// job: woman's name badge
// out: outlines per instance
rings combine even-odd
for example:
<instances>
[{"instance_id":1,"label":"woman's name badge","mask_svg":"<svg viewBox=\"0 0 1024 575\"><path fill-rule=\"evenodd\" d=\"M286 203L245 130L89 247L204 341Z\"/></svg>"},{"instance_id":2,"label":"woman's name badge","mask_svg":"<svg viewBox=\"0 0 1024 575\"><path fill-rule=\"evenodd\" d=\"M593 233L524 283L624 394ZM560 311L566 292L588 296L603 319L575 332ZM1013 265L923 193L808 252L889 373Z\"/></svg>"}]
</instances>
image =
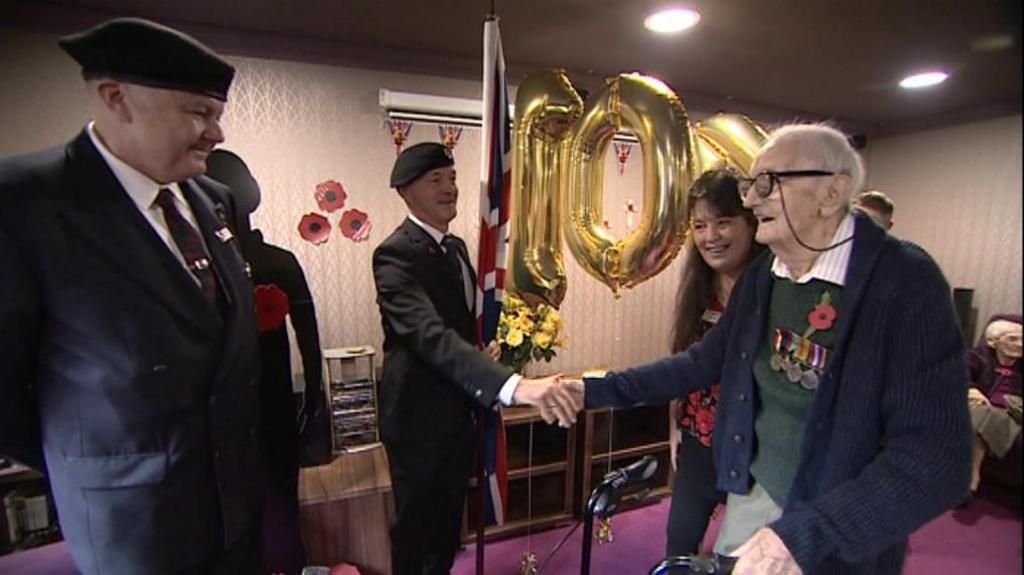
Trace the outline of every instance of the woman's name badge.
<instances>
[{"instance_id":1,"label":"woman's name badge","mask_svg":"<svg viewBox=\"0 0 1024 575\"><path fill-rule=\"evenodd\" d=\"M712 324L717 324L721 316L721 312L711 309L706 309L702 317L702 321Z\"/></svg>"}]
</instances>

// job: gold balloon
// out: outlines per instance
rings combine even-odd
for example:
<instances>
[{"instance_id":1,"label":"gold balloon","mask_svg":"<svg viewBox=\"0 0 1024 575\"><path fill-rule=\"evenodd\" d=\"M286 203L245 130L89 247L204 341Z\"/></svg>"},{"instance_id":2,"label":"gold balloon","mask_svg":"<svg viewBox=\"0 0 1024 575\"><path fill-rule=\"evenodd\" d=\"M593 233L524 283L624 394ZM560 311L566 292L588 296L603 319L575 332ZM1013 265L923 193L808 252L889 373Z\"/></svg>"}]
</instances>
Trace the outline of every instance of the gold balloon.
<instances>
[{"instance_id":1,"label":"gold balloon","mask_svg":"<svg viewBox=\"0 0 1024 575\"><path fill-rule=\"evenodd\" d=\"M549 70L527 77L519 87L516 98L512 159L512 183L511 194L513 225L510 235L510 258L507 264L506 288L533 304L543 301L557 308L564 297L567 285L561 250L561 234L559 212L562 169L560 162L561 151L582 111L584 104L563 70Z\"/></svg>"},{"instance_id":2,"label":"gold balloon","mask_svg":"<svg viewBox=\"0 0 1024 575\"><path fill-rule=\"evenodd\" d=\"M697 123L695 127L700 172L731 166L748 175L756 153L767 138L765 131L746 116L739 114L718 113Z\"/></svg>"},{"instance_id":3,"label":"gold balloon","mask_svg":"<svg viewBox=\"0 0 1024 575\"><path fill-rule=\"evenodd\" d=\"M617 297L624 288L632 287L653 276L669 265L683 243L688 216L687 191L696 174L697 166L693 156L695 147L686 112L681 102L668 86L656 79L638 74L623 74L608 80L604 89L589 102L579 122L574 126L571 138L563 148L562 169L566 174L562 196L562 218L566 242L578 263L590 274L610 287ZM643 158L642 210L637 226L624 238L615 238L602 226L604 158L614 134L628 127L639 140Z\"/></svg>"},{"instance_id":4,"label":"gold balloon","mask_svg":"<svg viewBox=\"0 0 1024 575\"><path fill-rule=\"evenodd\" d=\"M688 189L695 177L704 171L729 166L748 174L756 153L767 137L765 131L744 115L719 113L691 127L683 104L667 85L656 79L638 74L625 74L606 80L606 87L585 105L563 70L548 70L527 77L517 90L512 164L510 256L507 266L506 288L532 304L544 302L558 308L568 287L561 253L563 233L573 256L585 271L610 287L615 295L656 275L671 263L682 245L688 221ZM642 211L637 226L624 238L613 237L603 225L603 179L605 154L615 134L625 128L631 130L639 140L643 159Z\"/></svg>"}]
</instances>

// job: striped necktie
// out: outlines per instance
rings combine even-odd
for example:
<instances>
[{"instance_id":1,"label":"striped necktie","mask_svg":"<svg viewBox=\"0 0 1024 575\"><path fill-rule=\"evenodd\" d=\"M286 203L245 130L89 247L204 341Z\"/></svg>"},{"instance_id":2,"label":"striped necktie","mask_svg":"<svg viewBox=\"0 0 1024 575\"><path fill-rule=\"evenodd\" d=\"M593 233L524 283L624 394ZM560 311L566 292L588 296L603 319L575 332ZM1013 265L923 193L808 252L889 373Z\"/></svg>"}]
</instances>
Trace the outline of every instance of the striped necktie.
<instances>
[{"instance_id":1,"label":"striped necktie","mask_svg":"<svg viewBox=\"0 0 1024 575\"><path fill-rule=\"evenodd\" d=\"M216 302L217 294L217 279L205 250L198 232L182 215L176 206L172 192L166 188L161 188L154 203L159 206L163 212L165 221L172 237L183 257L189 270L198 278L204 295L212 302Z\"/></svg>"}]
</instances>

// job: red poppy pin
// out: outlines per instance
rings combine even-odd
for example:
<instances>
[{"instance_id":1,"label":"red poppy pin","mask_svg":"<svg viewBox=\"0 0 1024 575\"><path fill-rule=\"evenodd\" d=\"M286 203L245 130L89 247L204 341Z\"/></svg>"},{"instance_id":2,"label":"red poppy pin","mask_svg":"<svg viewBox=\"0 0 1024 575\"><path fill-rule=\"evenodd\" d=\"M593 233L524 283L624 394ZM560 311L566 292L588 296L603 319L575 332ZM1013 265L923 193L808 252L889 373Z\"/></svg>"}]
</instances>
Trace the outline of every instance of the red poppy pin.
<instances>
[{"instance_id":1,"label":"red poppy pin","mask_svg":"<svg viewBox=\"0 0 1024 575\"><path fill-rule=\"evenodd\" d=\"M303 216L298 226L298 230L301 237L305 240L316 245L322 244L327 241L331 226L327 218L319 214L310 213Z\"/></svg>"},{"instance_id":2,"label":"red poppy pin","mask_svg":"<svg viewBox=\"0 0 1024 575\"><path fill-rule=\"evenodd\" d=\"M287 294L275 284L256 285L254 296L257 319L260 333L278 329L282 327L290 308Z\"/></svg>"},{"instance_id":3,"label":"red poppy pin","mask_svg":"<svg viewBox=\"0 0 1024 575\"><path fill-rule=\"evenodd\" d=\"M368 239L372 224L369 219L367 214L357 209L351 209L344 212L339 222L339 227L342 234L353 241L360 242Z\"/></svg>"},{"instance_id":4,"label":"red poppy pin","mask_svg":"<svg viewBox=\"0 0 1024 575\"><path fill-rule=\"evenodd\" d=\"M334 180L327 180L316 185L315 198L320 209L329 213L336 211L344 207L347 195L342 185L338 182Z\"/></svg>"},{"instance_id":5,"label":"red poppy pin","mask_svg":"<svg viewBox=\"0 0 1024 575\"><path fill-rule=\"evenodd\" d=\"M813 330L820 330L822 331L830 329L834 324L836 317L836 310L831 304L831 297L828 291L824 291L819 302L809 314L807 320Z\"/></svg>"}]
</instances>

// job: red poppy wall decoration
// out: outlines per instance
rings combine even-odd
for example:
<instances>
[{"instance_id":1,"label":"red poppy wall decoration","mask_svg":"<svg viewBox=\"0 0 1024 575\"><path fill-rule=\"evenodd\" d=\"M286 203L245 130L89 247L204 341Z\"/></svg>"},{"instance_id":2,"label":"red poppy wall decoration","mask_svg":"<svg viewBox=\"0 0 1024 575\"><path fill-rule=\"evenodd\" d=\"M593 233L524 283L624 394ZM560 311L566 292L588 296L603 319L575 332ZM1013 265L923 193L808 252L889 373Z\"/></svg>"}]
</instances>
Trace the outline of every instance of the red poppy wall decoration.
<instances>
[{"instance_id":1,"label":"red poppy wall decoration","mask_svg":"<svg viewBox=\"0 0 1024 575\"><path fill-rule=\"evenodd\" d=\"M372 224L369 220L367 214L357 209L350 209L343 213L342 217L339 223L339 228L342 234L353 241L358 242L368 239Z\"/></svg>"},{"instance_id":2,"label":"red poppy wall decoration","mask_svg":"<svg viewBox=\"0 0 1024 575\"><path fill-rule=\"evenodd\" d=\"M316 245L320 245L327 241L331 226L327 218L319 214L309 213L302 217L298 226L298 230L301 237L305 240Z\"/></svg>"},{"instance_id":3,"label":"red poppy wall decoration","mask_svg":"<svg viewBox=\"0 0 1024 575\"><path fill-rule=\"evenodd\" d=\"M275 284L256 285L254 294L256 313L260 333L281 328L290 309L289 299L286 293Z\"/></svg>"},{"instance_id":4,"label":"red poppy wall decoration","mask_svg":"<svg viewBox=\"0 0 1024 575\"><path fill-rule=\"evenodd\" d=\"M344 207L347 195L342 185L338 182L334 180L327 180L316 185L315 198L320 209L329 213L336 211Z\"/></svg>"}]
</instances>

